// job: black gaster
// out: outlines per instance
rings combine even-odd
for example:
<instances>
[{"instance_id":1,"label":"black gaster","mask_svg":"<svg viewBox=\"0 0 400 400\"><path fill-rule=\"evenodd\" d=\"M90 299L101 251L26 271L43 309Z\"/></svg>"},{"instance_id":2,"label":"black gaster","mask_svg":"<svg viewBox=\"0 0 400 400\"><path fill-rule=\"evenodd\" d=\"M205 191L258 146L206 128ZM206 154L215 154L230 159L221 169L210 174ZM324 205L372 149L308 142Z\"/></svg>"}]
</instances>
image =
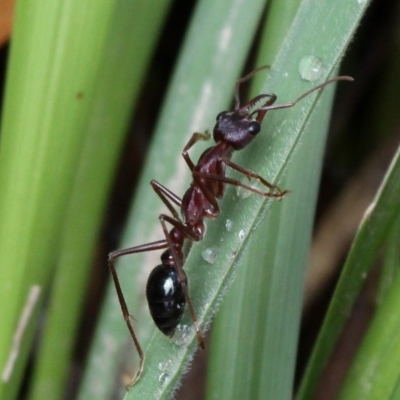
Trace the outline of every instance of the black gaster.
<instances>
[{"instance_id":1,"label":"black gaster","mask_svg":"<svg viewBox=\"0 0 400 400\"><path fill-rule=\"evenodd\" d=\"M181 320L186 302L184 294L177 274L175 268L168 264L161 264L154 268L150 275L147 283L146 294L151 315L157 327L166 335L171 337L174 333L177 326Z\"/></svg>"}]
</instances>

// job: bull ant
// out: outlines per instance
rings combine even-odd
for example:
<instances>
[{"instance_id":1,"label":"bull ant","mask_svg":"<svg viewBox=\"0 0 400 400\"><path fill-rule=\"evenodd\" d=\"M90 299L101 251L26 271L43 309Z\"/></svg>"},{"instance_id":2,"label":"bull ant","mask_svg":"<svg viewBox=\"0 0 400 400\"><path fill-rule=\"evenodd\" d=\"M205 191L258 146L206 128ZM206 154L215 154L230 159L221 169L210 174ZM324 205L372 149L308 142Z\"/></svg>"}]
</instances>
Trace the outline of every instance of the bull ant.
<instances>
[{"instance_id":1,"label":"bull ant","mask_svg":"<svg viewBox=\"0 0 400 400\"><path fill-rule=\"evenodd\" d=\"M233 153L249 145L260 131L263 120L267 111L279 109L291 108L308 95L323 88L330 83L340 81L353 81L351 77L341 76L328 80L304 93L294 101L281 104L274 104L277 98L275 94L261 94L240 106L239 88L242 83L248 80L258 71L269 66L262 66L235 82L235 111L223 111L217 115L212 137L216 144L204 151L195 165L187 152L197 141L210 139L209 133L194 133L184 148L182 155L192 174L193 180L182 199L154 179L150 182L153 188L172 215L160 214L159 219L166 239L111 252L107 258L124 318L140 359L139 368L130 386L137 382L143 370L145 356L132 326L128 309L114 265L116 259L122 256L144 252L165 249L161 256L161 264L155 267L148 278L146 293L151 316L159 330L167 336L172 337L180 321L187 302L200 347L205 349L204 338L199 326L192 302L189 295L187 278L183 267L185 259L182 249L185 241L197 242L203 239L205 232L204 218L213 219L219 215L220 209L217 200L222 198L227 184L244 188L259 195L281 200L287 192L268 182L261 176L230 161ZM258 180L267 190L263 191L226 176L226 167L229 167L247 177ZM181 217L173 206L180 207ZM173 228L168 232L167 223ZM259 103L263 104L250 112Z\"/></svg>"}]
</instances>

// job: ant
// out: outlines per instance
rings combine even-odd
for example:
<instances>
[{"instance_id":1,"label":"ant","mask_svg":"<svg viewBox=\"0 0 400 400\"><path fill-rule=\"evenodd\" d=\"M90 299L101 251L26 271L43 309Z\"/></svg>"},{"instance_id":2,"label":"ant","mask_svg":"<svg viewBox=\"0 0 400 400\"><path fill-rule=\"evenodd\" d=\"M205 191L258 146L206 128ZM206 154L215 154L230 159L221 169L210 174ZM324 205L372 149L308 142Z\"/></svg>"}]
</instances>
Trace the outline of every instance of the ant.
<instances>
[{"instance_id":1,"label":"ant","mask_svg":"<svg viewBox=\"0 0 400 400\"><path fill-rule=\"evenodd\" d=\"M161 256L161 263L152 270L147 282L146 295L151 315L158 329L167 336L172 337L182 317L187 302L200 347L205 349L204 338L199 326L192 302L189 295L187 276L183 268L185 260L183 249L184 241L198 242L203 239L205 232L204 218L214 219L219 215L220 209L217 200L222 198L227 184L243 188L260 195L281 200L288 192L267 181L259 175L230 161L233 153L248 146L260 131L263 120L267 111L277 109L291 108L308 95L323 88L330 83L343 80L352 81L351 77L341 76L328 80L304 93L294 101L281 104L274 104L277 98L275 94L261 94L240 106L239 91L240 85L262 69L269 68L269 66L261 66L237 81L235 87L235 111L223 111L217 115L212 137L216 144L204 151L195 166L188 153L189 149L200 140L209 140L210 133L194 133L184 148L182 155L192 174L193 180L182 199L154 179L150 182L155 192L173 215L160 214L159 219L166 239L111 252L107 258L124 318L140 359L139 368L129 387L137 382L143 370L145 357L131 323L128 309L114 264L116 259L122 256L144 252L165 249ZM226 166L250 178L256 179L266 187L268 191L263 191L226 176ZM261 101L262 105L253 111L248 111ZM174 206L180 207L181 218ZM167 223L173 226L168 232Z\"/></svg>"}]
</instances>

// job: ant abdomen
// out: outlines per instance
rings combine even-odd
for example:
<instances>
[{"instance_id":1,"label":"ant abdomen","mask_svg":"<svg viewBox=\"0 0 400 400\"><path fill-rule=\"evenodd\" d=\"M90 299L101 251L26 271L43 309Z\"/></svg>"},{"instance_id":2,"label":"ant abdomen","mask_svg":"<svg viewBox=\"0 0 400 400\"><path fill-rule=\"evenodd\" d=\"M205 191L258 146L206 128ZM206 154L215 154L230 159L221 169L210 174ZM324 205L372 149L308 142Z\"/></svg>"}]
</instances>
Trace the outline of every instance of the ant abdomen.
<instances>
[{"instance_id":1,"label":"ant abdomen","mask_svg":"<svg viewBox=\"0 0 400 400\"><path fill-rule=\"evenodd\" d=\"M174 333L176 328L182 317L186 302L184 293L177 273L174 267L168 264L161 264L154 268L149 277L146 290L147 299L151 315L157 327L166 335L171 337Z\"/></svg>"}]
</instances>

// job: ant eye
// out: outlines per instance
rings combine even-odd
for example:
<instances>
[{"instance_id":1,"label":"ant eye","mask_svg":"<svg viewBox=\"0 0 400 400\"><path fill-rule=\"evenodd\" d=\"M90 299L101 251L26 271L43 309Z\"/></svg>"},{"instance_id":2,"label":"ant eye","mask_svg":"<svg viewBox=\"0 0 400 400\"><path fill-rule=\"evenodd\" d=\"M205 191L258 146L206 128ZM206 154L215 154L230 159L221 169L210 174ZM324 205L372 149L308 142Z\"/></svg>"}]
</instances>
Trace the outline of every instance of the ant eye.
<instances>
[{"instance_id":1,"label":"ant eye","mask_svg":"<svg viewBox=\"0 0 400 400\"><path fill-rule=\"evenodd\" d=\"M216 120L218 121L228 113L227 111L223 111L221 112L217 115Z\"/></svg>"},{"instance_id":2,"label":"ant eye","mask_svg":"<svg viewBox=\"0 0 400 400\"><path fill-rule=\"evenodd\" d=\"M254 135L260 132L261 127L259 122L255 121L251 122L248 128L248 132L253 135Z\"/></svg>"}]
</instances>

